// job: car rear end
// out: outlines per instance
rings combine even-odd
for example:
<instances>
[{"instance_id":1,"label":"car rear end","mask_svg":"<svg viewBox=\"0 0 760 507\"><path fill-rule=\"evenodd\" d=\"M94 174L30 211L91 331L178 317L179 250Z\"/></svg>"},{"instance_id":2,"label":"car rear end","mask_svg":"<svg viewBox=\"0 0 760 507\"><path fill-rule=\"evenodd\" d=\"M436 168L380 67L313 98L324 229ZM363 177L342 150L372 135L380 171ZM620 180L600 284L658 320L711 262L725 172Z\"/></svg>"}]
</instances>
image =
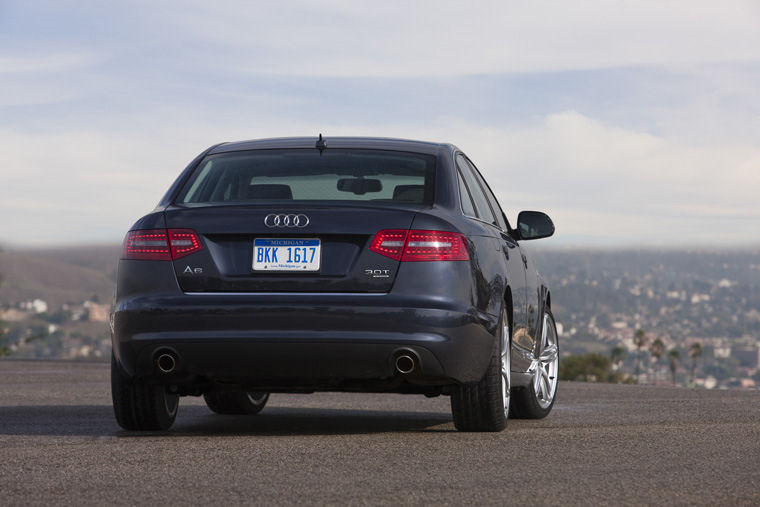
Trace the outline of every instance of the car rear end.
<instances>
[{"instance_id":1,"label":"car rear end","mask_svg":"<svg viewBox=\"0 0 760 507\"><path fill-rule=\"evenodd\" d=\"M335 390L429 392L453 383L479 381L491 355L495 318L477 309L473 242L457 228L447 191L449 147L438 145L344 141L319 150L305 141L225 144L208 152L182 175L160 208L138 221L127 235L120 264L112 324L115 358L128 375L178 386L182 394L198 394L212 384L229 383L263 391Z\"/></svg>"}]
</instances>

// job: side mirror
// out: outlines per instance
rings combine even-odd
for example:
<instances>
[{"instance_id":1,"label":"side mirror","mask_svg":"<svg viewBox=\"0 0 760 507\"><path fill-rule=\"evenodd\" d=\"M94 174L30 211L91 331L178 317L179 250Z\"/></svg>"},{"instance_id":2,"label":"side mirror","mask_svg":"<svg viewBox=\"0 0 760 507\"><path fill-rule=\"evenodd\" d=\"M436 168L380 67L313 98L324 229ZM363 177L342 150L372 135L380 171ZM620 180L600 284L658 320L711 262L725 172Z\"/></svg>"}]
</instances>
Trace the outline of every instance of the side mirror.
<instances>
[{"instance_id":1,"label":"side mirror","mask_svg":"<svg viewBox=\"0 0 760 507\"><path fill-rule=\"evenodd\" d=\"M520 235L520 239L527 240L539 239L551 236L555 233L555 228L553 223L549 216L542 212L534 211L521 211L518 216L518 230Z\"/></svg>"}]
</instances>

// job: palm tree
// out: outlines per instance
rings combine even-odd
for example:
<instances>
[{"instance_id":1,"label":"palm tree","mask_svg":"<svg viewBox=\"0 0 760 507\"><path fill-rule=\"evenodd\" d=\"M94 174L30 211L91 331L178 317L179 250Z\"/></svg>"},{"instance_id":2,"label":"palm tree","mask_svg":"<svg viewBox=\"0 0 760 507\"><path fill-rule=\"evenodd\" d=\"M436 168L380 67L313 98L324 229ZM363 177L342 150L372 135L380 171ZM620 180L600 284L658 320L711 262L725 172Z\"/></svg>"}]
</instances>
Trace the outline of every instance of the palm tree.
<instances>
[{"instance_id":1,"label":"palm tree","mask_svg":"<svg viewBox=\"0 0 760 507\"><path fill-rule=\"evenodd\" d=\"M646 335L644 329L639 329L635 332L634 339L634 344L637 348L636 365L635 373L637 381L640 373L640 363L641 349L646 345L647 341Z\"/></svg>"},{"instance_id":2,"label":"palm tree","mask_svg":"<svg viewBox=\"0 0 760 507\"><path fill-rule=\"evenodd\" d=\"M672 382L674 386L676 383L676 375L678 367L678 361L680 357L680 353L676 348L670 350L668 354L670 358L670 367L672 378Z\"/></svg>"},{"instance_id":3,"label":"palm tree","mask_svg":"<svg viewBox=\"0 0 760 507\"><path fill-rule=\"evenodd\" d=\"M695 377L695 372L698 358L702 356L702 349L701 342L697 341L692 343L689 349L689 355L692 361L691 368L691 383L693 384Z\"/></svg>"},{"instance_id":4,"label":"palm tree","mask_svg":"<svg viewBox=\"0 0 760 507\"><path fill-rule=\"evenodd\" d=\"M4 324L4 322L0 320L0 357L10 355L10 349L5 343L4 335L6 331ZM0 273L0 286L2 283L3 276Z\"/></svg>"},{"instance_id":5,"label":"palm tree","mask_svg":"<svg viewBox=\"0 0 760 507\"><path fill-rule=\"evenodd\" d=\"M622 364L623 358L625 354L625 349L621 345L617 345L611 350L610 355L611 360L616 369L620 368Z\"/></svg>"},{"instance_id":6,"label":"palm tree","mask_svg":"<svg viewBox=\"0 0 760 507\"><path fill-rule=\"evenodd\" d=\"M661 339L657 338L652 344L650 348L650 355L654 358L655 370L655 384L657 379L659 367L659 359L663 356L665 348L663 341Z\"/></svg>"}]
</instances>

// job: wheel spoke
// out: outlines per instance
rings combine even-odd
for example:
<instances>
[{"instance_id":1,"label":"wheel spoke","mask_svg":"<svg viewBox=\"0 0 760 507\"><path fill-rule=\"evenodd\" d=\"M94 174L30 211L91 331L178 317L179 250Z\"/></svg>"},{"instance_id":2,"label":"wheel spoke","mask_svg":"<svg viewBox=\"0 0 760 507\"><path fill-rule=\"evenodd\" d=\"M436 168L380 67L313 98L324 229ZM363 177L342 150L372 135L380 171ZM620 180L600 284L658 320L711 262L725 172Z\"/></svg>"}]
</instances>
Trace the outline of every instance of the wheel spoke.
<instances>
[{"instance_id":1,"label":"wheel spoke","mask_svg":"<svg viewBox=\"0 0 760 507\"><path fill-rule=\"evenodd\" d=\"M541 338L538 349L538 356L540 357L544 350L547 344L547 320L548 319L544 318L544 322L542 327Z\"/></svg>"},{"instance_id":2,"label":"wheel spoke","mask_svg":"<svg viewBox=\"0 0 760 507\"><path fill-rule=\"evenodd\" d=\"M549 386L548 381L548 377L546 377L546 378L542 375L540 380L542 392L542 394L541 398L545 401L550 401L551 392Z\"/></svg>"},{"instance_id":3,"label":"wheel spoke","mask_svg":"<svg viewBox=\"0 0 760 507\"><path fill-rule=\"evenodd\" d=\"M549 386L550 380L549 375L547 371L543 368L542 367L540 371L542 378L543 382L544 380Z\"/></svg>"},{"instance_id":4,"label":"wheel spoke","mask_svg":"<svg viewBox=\"0 0 760 507\"><path fill-rule=\"evenodd\" d=\"M558 349L556 345L552 344L543 350L539 357L541 363L546 364L554 362L557 358Z\"/></svg>"}]
</instances>

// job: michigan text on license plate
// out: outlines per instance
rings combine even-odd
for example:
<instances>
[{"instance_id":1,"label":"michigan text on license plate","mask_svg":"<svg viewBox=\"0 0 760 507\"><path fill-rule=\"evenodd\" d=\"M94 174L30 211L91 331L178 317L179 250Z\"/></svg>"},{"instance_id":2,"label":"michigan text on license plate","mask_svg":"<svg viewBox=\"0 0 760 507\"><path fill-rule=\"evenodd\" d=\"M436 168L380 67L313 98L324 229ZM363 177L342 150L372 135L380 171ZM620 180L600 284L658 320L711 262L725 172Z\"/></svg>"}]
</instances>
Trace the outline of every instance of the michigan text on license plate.
<instances>
[{"instance_id":1,"label":"michigan text on license plate","mask_svg":"<svg viewBox=\"0 0 760 507\"><path fill-rule=\"evenodd\" d=\"M253 255L253 271L319 271L321 258L321 243L319 239L282 239L270 238L264 239L258 238L254 240Z\"/></svg>"}]
</instances>

